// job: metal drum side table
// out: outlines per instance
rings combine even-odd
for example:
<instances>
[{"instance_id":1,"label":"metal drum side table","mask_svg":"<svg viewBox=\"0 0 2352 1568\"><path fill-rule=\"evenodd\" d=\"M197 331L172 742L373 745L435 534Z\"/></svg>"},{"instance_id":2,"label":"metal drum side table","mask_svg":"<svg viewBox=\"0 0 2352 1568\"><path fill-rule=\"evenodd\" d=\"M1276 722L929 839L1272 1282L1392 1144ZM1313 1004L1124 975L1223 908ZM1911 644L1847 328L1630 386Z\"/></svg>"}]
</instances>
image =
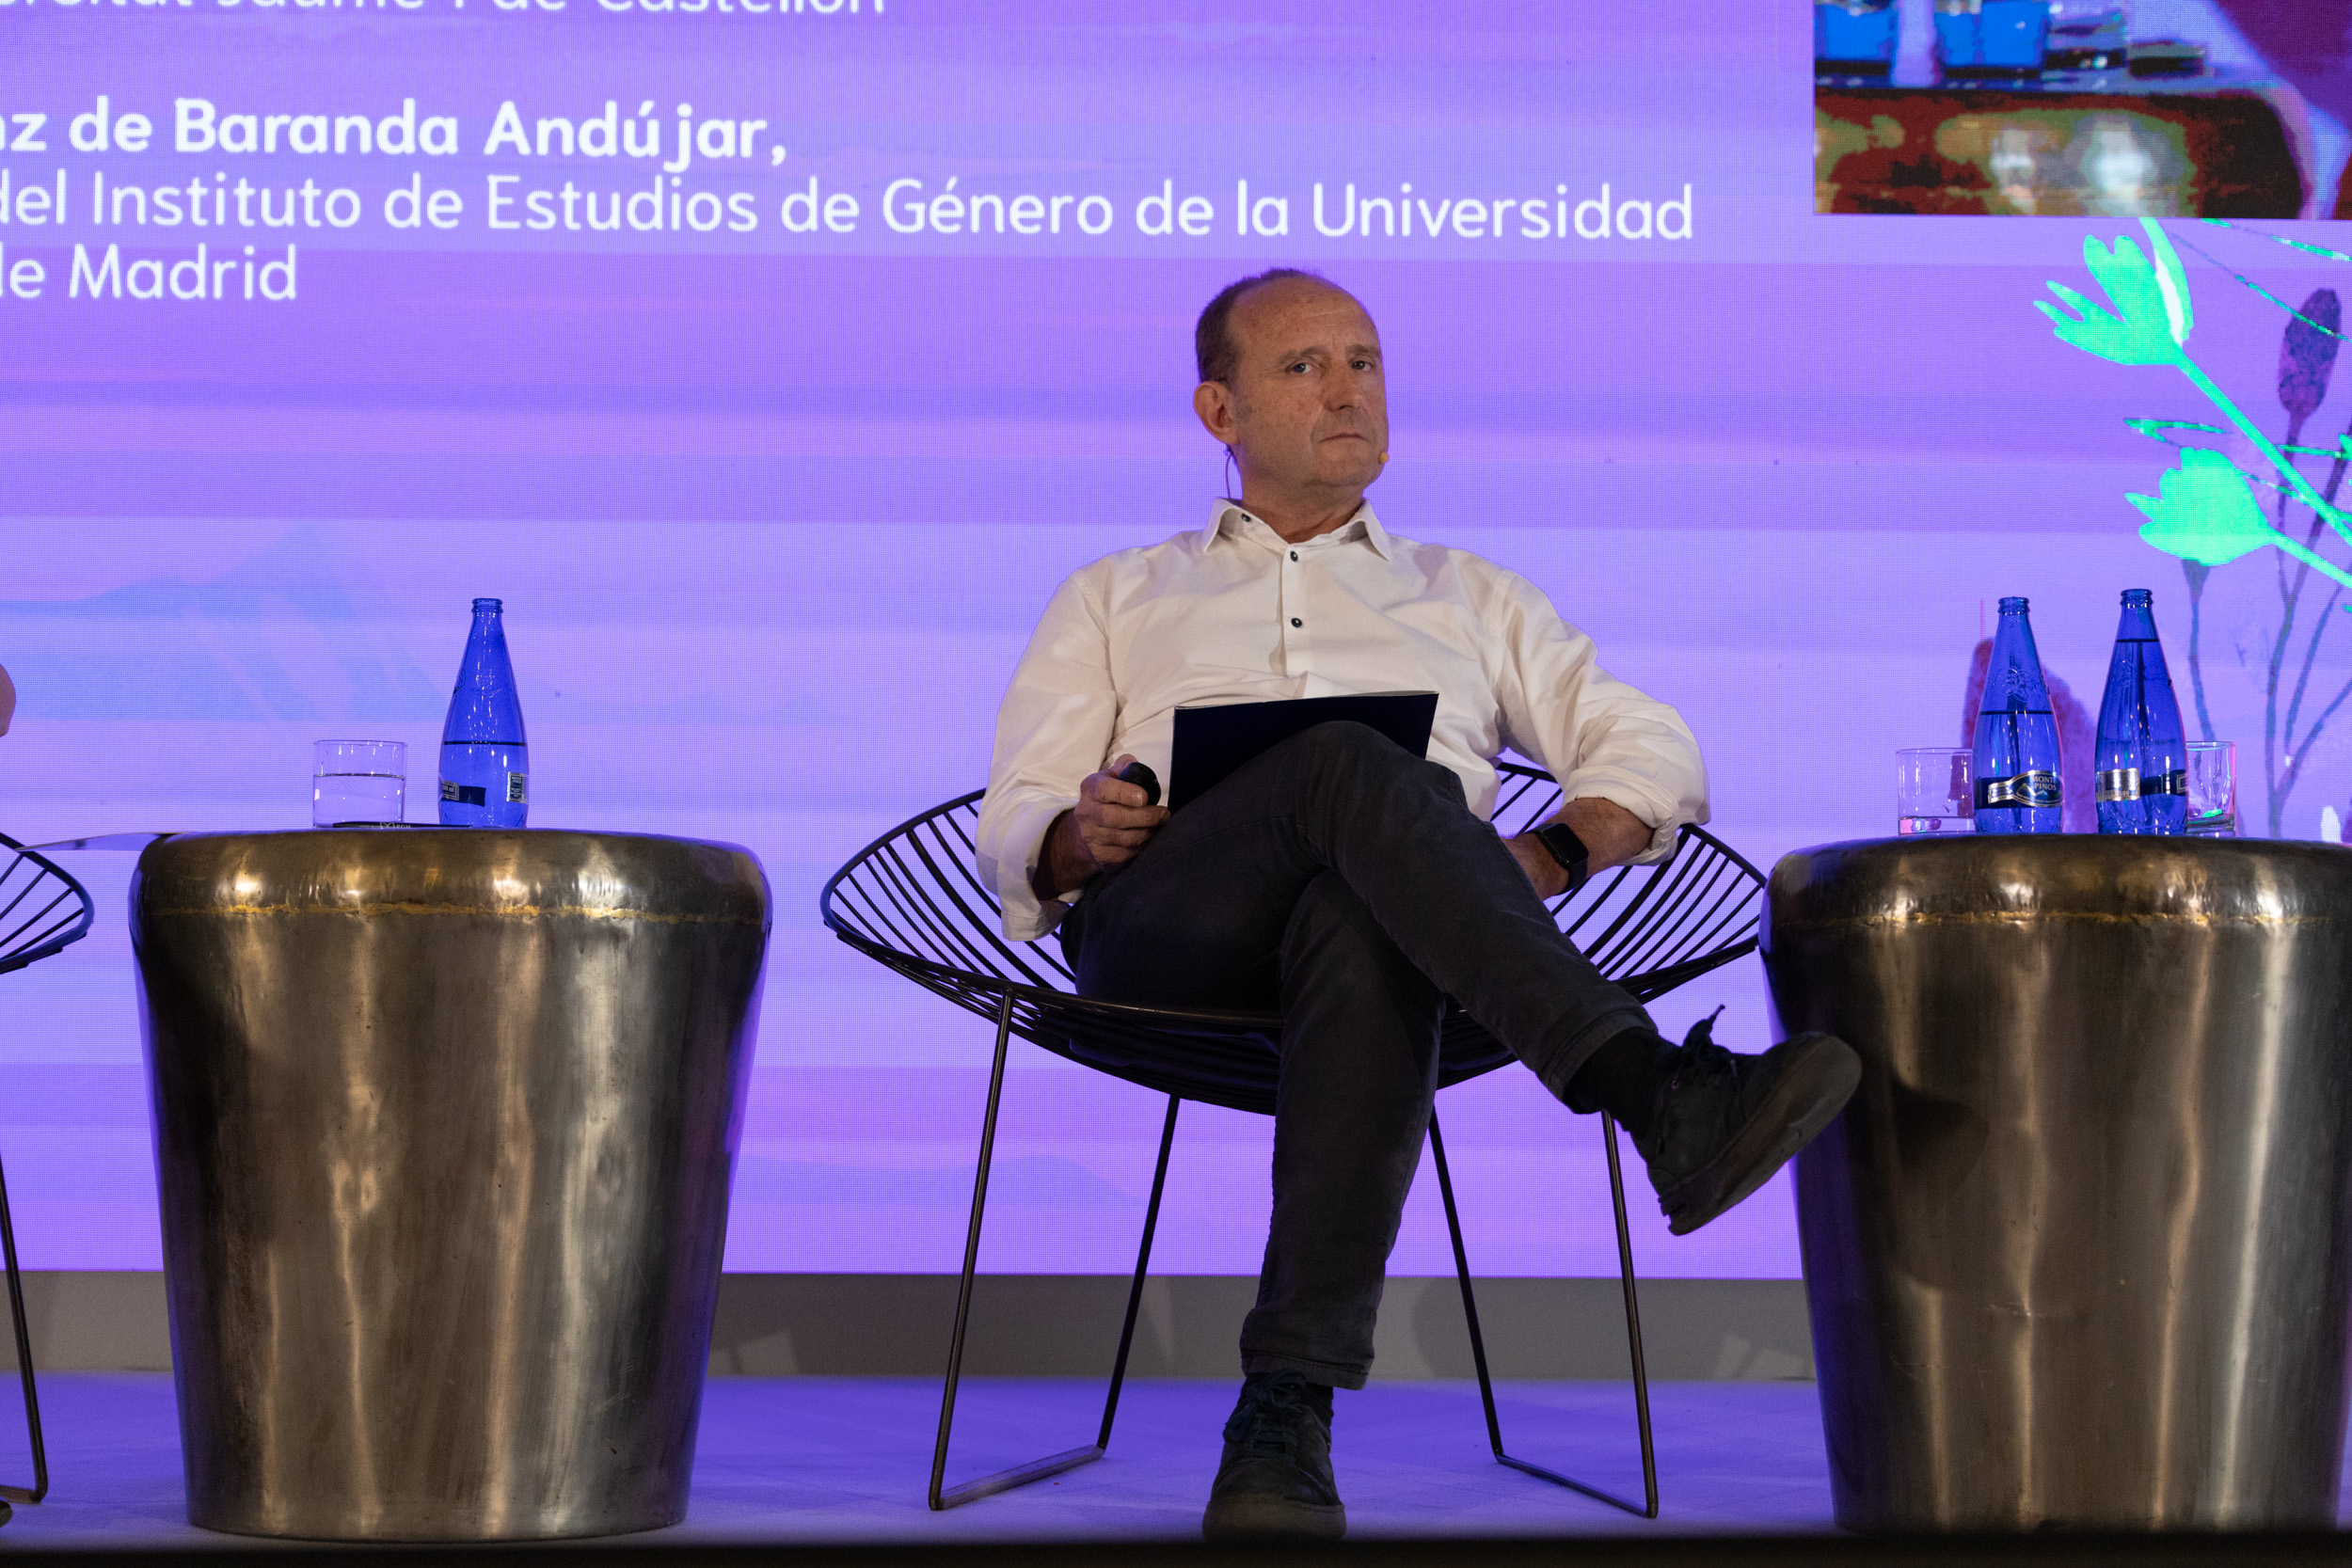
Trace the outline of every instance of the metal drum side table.
<instances>
[{"instance_id":1,"label":"metal drum side table","mask_svg":"<svg viewBox=\"0 0 2352 1568\"><path fill-rule=\"evenodd\" d=\"M2313 844L2177 838L1987 835L1836 844L1787 856L1772 876L1763 948L1782 1027L1835 1030L1861 1052L1866 1070L1854 1101L1798 1163L1799 1219L1837 1519L1856 1528L2333 1528L2344 1436L2347 1310L2352 1291L2352 851Z\"/></svg>"},{"instance_id":2,"label":"metal drum side table","mask_svg":"<svg viewBox=\"0 0 2352 1568\"><path fill-rule=\"evenodd\" d=\"M739 847L682 839L551 832L396 829L168 837L142 854L131 898L152 1095L165 1259L190 1519L200 1527L249 1534L374 1541L513 1540L655 1528L683 1518L771 907L759 863Z\"/></svg>"}]
</instances>

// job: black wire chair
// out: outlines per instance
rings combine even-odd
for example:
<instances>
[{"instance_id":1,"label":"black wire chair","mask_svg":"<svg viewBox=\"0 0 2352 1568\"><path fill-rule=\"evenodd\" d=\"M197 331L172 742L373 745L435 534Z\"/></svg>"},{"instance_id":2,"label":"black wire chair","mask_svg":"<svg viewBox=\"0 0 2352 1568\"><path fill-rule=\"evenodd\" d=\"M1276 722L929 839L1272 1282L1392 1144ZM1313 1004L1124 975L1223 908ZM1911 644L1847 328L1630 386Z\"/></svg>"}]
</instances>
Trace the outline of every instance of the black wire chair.
<instances>
[{"instance_id":1,"label":"black wire chair","mask_svg":"<svg viewBox=\"0 0 2352 1568\"><path fill-rule=\"evenodd\" d=\"M87 933L94 918L91 897L78 881L44 857L0 833L0 856L5 856L5 869L0 869L0 974L21 969L57 953ZM34 1484L28 1489L0 1485L0 1494L38 1504L47 1494L49 1482L26 1311L4 1174L0 1172L0 1253L4 1253L7 1282L34 1468Z\"/></svg>"},{"instance_id":2,"label":"black wire chair","mask_svg":"<svg viewBox=\"0 0 2352 1568\"><path fill-rule=\"evenodd\" d=\"M1103 1457L1107 1448L1134 1336L1181 1101L1188 1099L1257 1114L1274 1114L1280 1018L1271 1014L1166 1009L1077 997L1057 943L1007 942L1000 934L998 900L977 871L974 834L981 791L926 811L866 847L829 879L819 900L824 922L845 943L996 1025L996 1039L929 1495L930 1508L939 1511L1041 1480ZM943 1490L1009 1044L1015 1035L1050 1052L1169 1097L1119 1348L1095 1443ZM1667 863L1605 873L1552 905L1562 928L1609 978L1645 1003L1756 948L1762 874L1709 833L1686 825ZM1503 1444L1442 1134L1433 1110L1428 1136L1451 1237L1491 1449L1500 1463L1645 1517L1657 1517L1659 1501L1646 1380L1617 1139L1611 1117L1600 1117L1613 1198L1642 1459L1644 1503L1635 1503L1509 1454ZM1440 1088L1485 1074L1516 1058L1457 1007L1444 1020L1439 1066ZM1505 836L1542 821L1556 806L1560 791L1548 775L1517 764L1498 763L1502 783L1493 821Z\"/></svg>"}]
</instances>

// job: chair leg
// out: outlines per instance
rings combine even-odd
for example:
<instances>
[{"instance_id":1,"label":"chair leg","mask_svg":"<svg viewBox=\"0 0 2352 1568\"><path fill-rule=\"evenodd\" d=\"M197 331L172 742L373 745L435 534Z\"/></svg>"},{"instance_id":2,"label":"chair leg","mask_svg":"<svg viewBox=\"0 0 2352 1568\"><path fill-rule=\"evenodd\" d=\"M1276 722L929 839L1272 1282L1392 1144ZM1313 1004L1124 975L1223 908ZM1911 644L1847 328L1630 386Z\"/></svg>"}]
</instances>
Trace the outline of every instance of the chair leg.
<instances>
[{"instance_id":1,"label":"chair leg","mask_svg":"<svg viewBox=\"0 0 2352 1568\"><path fill-rule=\"evenodd\" d=\"M1501 1464L1646 1518L1658 1517L1659 1503L1646 1384L1620 1169L1613 1122L1604 1115L1600 1120L1608 1149L1633 1372L1646 1506L1637 1505L1609 1492L1510 1455L1504 1448L1454 1195L1438 1120L1433 1109L1429 1131L1431 1148L1451 1235L1475 1370L1478 1376L1492 1452Z\"/></svg>"},{"instance_id":2,"label":"chair leg","mask_svg":"<svg viewBox=\"0 0 2352 1568\"><path fill-rule=\"evenodd\" d=\"M1097 1442L989 1475L949 1489L942 1489L977 1271L977 1259L1010 1032L1012 998L1009 992L998 1008L998 1032L976 1176L973 1202L928 1497L931 1511L943 1511L1057 1475L1104 1457L1123 1381L1165 1182L1180 1100L1171 1095L1116 1363Z\"/></svg>"},{"instance_id":3,"label":"chair leg","mask_svg":"<svg viewBox=\"0 0 2352 1568\"><path fill-rule=\"evenodd\" d=\"M5 1251L6 1275L34 1468L34 1484L30 1490L0 1485L0 1493L32 1503L41 1502L49 1488L44 1440L40 1423L28 1325L4 1175L0 1175L0 1249Z\"/></svg>"},{"instance_id":4,"label":"chair leg","mask_svg":"<svg viewBox=\"0 0 2352 1568\"><path fill-rule=\"evenodd\" d=\"M1616 1129L1613 1119L1605 1113L1599 1118L1611 1180L1614 1225L1620 1260L1621 1285L1627 1319L1629 1353L1634 1388L1645 1486L1645 1517L1658 1517L1660 1505L1645 1355Z\"/></svg>"},{"instance_id":5,"label":"chair leg","mask_svg":"<svg viewBox=\"0 0 2352 1568\"><path fill-rule=\"evenodd\" d=\"M1181 1098L1170 1095L1136 1261L1123 1321L1121 1334L1096 1447L1099 1451L1106 1451L1128 1362L1162 1200Z\"/></svg>"}]
</instances>

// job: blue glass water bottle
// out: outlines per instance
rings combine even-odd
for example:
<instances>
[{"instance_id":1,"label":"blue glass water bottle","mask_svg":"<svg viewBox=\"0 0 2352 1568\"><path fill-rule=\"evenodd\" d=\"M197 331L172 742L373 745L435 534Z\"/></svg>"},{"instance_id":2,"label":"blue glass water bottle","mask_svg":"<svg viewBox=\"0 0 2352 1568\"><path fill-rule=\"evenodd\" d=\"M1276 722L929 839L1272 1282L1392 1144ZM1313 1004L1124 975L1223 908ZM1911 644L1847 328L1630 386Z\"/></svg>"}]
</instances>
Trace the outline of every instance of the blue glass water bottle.
<instances>
[{"instance_id":1,"label":"blue glass water bottle","mask_svg":"<svg viewBox=\"0 0 2352 1568\"><path fill-rule=\"evenodd\" d=\"M524 727L501 622L501 600L479 597L472 602L473 621L446 720L441 751L439 820L443 826L522 828L528 808L528 767Z\"/></svg>"},{"instance_id":2,"label":"blue glass water bottle","mask_svg":"<svg viewBox=\"0 0 2352 1568\"><path fill-rule=\"evenodd\" d=\"M1975 826L1979 833L2057 833L2062 831L2058 734L2027 616L2027 600L2021 596L1999 600L1999 618L1976 726L1973 761L1976 782Z\"/></svg>"},{"instance_id":3,"label":"blue glass water bottle","mask_svg":"<svg viewBox=\"0 0 2352 1568\"><path fill-rule=\"evenodd\" d=\"M1898 46L1899 13L1895 0L1816 0L1814 17L1816 73L1883 78L1889 76Z\"/></svg>"},{"instance_id":4,"label":"blue glass water bottle","mask_svg":"<svg viewBox=\"0 0 2352 1568\"><path fill-rule=\"evenodd\" d=\"M1995 77L2039 77L2043 67L2050 23L2051 0L1934 0L1936 58L1942 73L1947 78Z\"/></svg>"},{"instance_id":5,"label":"blue glass water bottle","mask_svg":"<svg viewBox=\"0 0 2352 1568\"><path fill-rule=\"evenodd\" d=\"M2098 824L2101 833L2183 834L2186 818L2186 752L2183 722L2153 619L2151 592L2135 588L2122 593L2121 621L2098 721L2095 762Z\"/></svg>"}]
</instances>

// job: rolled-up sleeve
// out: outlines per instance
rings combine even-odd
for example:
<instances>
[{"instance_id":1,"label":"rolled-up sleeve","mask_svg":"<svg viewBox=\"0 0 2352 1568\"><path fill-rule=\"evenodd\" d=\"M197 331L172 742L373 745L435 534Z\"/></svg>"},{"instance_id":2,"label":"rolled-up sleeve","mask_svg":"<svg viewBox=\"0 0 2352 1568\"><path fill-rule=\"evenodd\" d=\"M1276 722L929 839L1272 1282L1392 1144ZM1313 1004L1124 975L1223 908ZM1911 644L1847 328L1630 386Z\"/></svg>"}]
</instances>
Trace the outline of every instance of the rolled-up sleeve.
<instances>
[{"instance_id":1,"label":"rolled-up sleeve","mask_svg":"<svg viewBox=\"0 0 2352 1568\"><path fill-rule=\"evenodd\" d=\"M1598 797L1623 806L1652 831L1651 844L1634 863L1656 863L1670 856L1683 823L1704 824L1708 818L1707 777L1695 737L1677 711L1601 670L1593 640L1564 621L1547 597L1523 578L1503 573L1491 613L1503 643L1499 691L1508 743L1544 767L1561 784L1564 800Z\"/></svg>"},{"instance_id":2,"label":"rolled-up sleeve","mask_svg":"<svg viewBox=\"0 0 2352 1568\"><path fill-rule=\"evenodd\" d=\"M1110 672L1098 563L1073 576L1056 591L1014 673L999 709L988 788L980 809L976 836L979 874L1000 898L1003 932L1009 941L1033 941L1052 931L1068 907L1066 900L1040 901L1031 884L1046 832L1060 814L1075 805L1084 778L1104 767L1120 708Z\"/></svg>"}]
</instances>

